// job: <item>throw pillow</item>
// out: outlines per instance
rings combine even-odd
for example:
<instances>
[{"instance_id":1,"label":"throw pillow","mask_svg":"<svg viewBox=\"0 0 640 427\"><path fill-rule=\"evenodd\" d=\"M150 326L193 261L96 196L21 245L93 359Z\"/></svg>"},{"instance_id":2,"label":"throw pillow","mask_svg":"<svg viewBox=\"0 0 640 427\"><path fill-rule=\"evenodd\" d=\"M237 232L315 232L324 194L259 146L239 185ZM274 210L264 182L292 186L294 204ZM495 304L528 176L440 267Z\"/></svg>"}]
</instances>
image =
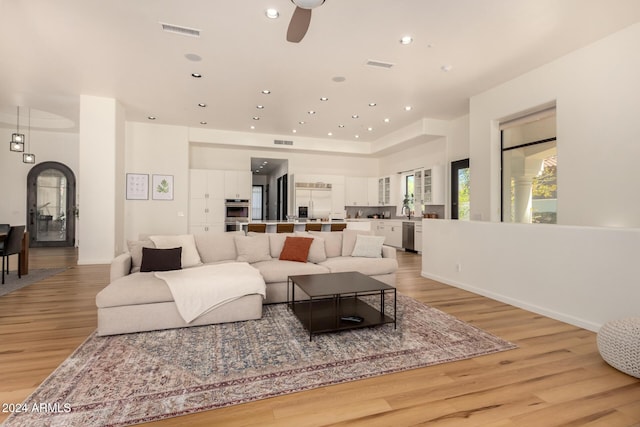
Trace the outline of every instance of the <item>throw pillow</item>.
<instances>
[{"instance_id":1,"label":"throw pillow","mask_svg":"<svg viewBox=\"0 0 640 427\"><path fill-rule=\"evenodd\" d=\"M189 234L190 235L166 235L150 236L150 238L154 243L157 248L164 249L182 247L182 268L189 267L202 264L200 256L195 244L195 240L193 235Z\"/></svg>"},{"instance_id":2,"label":"throw pillow","mask_svg":"<svg viewBox=\"0 0 640 427\"><path fill-rule=\"evenodd\" d=\"M382 248L385 238L385 236L358 235L356 241L351 257L382 258Z\"/></svg>"},{"instance_id":3,"label":"throw pillow","mask_svg":"<svg viewBox=\"0 0 640 427\"><path fill-rule=\"evenodd\" d=\"M309 238L313 238L313 241L310 247L308 256L307 260L312 263L320 263L326 261L327 255L325 249L325 239L311 234L307 232L295 232L296 236L301 237Z\"/></svg>"},{"instance_id":4,"label":"throw pillow","mask_svg":"<svg viewBox=\"0 0 640 427\"><path fill-rule=\"evenodd\" d=\"M270 254L272 258L278 259L284 245L286 237L291 236L295 236L295 233L266 233L269 237L270 245Z\"/></svg>"},{"instance_id":5,"label":"throw pillow","mask_svg":"<svg viewBox=\"0 0 640 427\"><path fill-rule=\"evenodd\" d=\"M287 237L286 239L281 253L279 259L306 263L308 258L310 248L314 238L296 237Z\"/></svg>"},{"instance_id":6,"label":"throw pillow","mask_svg":"<svg viewBox=\"0 0 640 427\"><path fill-rule=\"evenodd\" d=\"M239 235L244 236L244 232L240 231L230 232L207 232L195 234L194 237L201 259L203 263L208 263L224 261L235 261L237 257L236 248L234 238Z\"/></svg>"},{"instance_id":7,"label":"throw pillow","mask_svg":"<svg viewBox=\"0 0 640 427\"><path fill-rule=\"evenodd\" d=\"M270 255L269 237L265 232L260 235L250 236L235 236L234 238L237 254L238 254L236 260L240 262L254 263L260 261L266 261L272 259Z\"/></svg>"},{"instance_id":8,"label":"throw pillow","mask_svg":"<svg viewBox=\"0 0 640 427\"><path fill-rule=\"evenodd\" d=\"M144 247L142 249L142 258L140 272L163 271L177 270L181 269L181 261L182 249L181 247L166 249L160 249Z\"/></svg>"},{"instance_id":9,"label":"throw pillow","mask_svg":"<svg viewBox=\"0 0 640 427\"><path fill-rule=\"evenodd\" d=\"M143 247L151 248L155 248L153 241L146 239L148 240L144 240L134 241L128 240L127 243L128 250L132 258L131 273L139 272L142 262L142 251Z\"/></svg>"},{"instance_id":10,"label":"throw pillow","mask_svg":"<svg viewBox=\"0 0 640 427\"><path fill-rule=\"evenodd\" d=\"M342 256L351 256L355 245L357 236L362 234L367 235L371 235L371 232L366 230L346 229L342 231L343 235Z\"/></svg>"},{"instance_id":11,"label":"throw pillow","mask_svg":"<svg viewBox=\"0 0 640 427\"><path fill-rule=\"evenodd\" d=\"M343 237L343 232L322 232L312 231L308 232L315 237L322 237L325 241L325 250L327 258L339 257L342 255Z\"/></svg>"}]
</instances>

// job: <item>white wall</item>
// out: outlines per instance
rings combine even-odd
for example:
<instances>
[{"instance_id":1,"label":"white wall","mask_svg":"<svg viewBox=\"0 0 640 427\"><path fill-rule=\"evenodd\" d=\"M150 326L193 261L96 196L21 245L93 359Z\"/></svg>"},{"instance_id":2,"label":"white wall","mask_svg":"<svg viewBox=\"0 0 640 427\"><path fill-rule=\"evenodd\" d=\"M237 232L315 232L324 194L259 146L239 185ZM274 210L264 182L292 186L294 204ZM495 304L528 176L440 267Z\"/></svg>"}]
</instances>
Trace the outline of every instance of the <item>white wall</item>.
<instances>
[{"instance_id":1,"label":"white wall","mask_svg":"<svg viewBox=\"0 0 640 427\"><path fill-rule=\"evenodd\" d=\"M640 39L640 24L636 24L621 31L479 95L473 97L470 102L471 213L472 218L495 221L500 220L500 155L497 122L501 119L539 105L557 101L558 175L558 220L559 224L628 227L640 227L640 198L636 197L633 188L637 159L640 155L640 121L637 116L640 109L640 55L636 54Z\"/></svg>"},{"instance_id":2,"label":"white wall","mask_svg":"<svg viewBox=\"0 0 640 427\"><path fill-rule=\"evenodd\" d=\"M566 226L543 224L513 224L475 221L423 220L422 276L426 277L582 327L595 331L606 321L627 316L637 316L640 293L638 282L640 271L637 256L640 245L640 229L627 229Z\"/></svg>"},{"instance_id":3,"label":"white wall","mask_svg":"<svg viewBox=\"0 0 640 427\"><path fill-rule=\"evenodd\" d=\"M22 153L8 151L8 144L15 129L0 128L0 141L7 141L0 151L0 188L0 221L16 225L26 224L27 218L26 210L27 196L27 176L30 170L34 165L22 163ZM35 154L37 163L52 161L63 163L71 169L78 178L78 133L32 131L27 135L30 140L30 151Z\"/></svg>"},{"instance_id":4,"label":"white wall","mask_svg":"<svg viewBox=\"0 0 640 427\"><path fill-rule=\"evenodd\" d=\"M153 174L173 175L174 181L174 200L153 200L150 193L149 200L126 200L124 204L125 220L123 240L136 240L140 234L183 234L188 232L189 166L189 152L188 131L186 127L140 123L127 121L126 128L125 173L132 173L149 174L150 186Z\"/></svg>"}]
</instances>

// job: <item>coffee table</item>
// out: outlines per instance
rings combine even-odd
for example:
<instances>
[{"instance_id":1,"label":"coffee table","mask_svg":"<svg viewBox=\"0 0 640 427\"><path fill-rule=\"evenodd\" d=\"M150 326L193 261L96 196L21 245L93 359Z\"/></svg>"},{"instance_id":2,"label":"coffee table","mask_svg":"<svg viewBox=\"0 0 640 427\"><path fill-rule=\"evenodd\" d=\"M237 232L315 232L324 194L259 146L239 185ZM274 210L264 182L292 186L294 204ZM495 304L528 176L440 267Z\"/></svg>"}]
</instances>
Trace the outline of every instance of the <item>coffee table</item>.
<instances>
[{"instance_id":1,"label":"coffee table","mask_svg":"<svg viewBox=\"0 0 640 427\"><path fill-rule=\"evenodd\" d=\"M288 306L308 331L311 340L315 334L367 327L389 323L393 323L395 329L397 325L396 319L397 307L396 288L358 272L334 273L289 276L287 283L287 302ZM385 313L385 299L387 295L393 294L394 304L393 318ZM380 308L374 308L359 297L379 295ZM296 286L308 295L310 299L296 301L295 296ZM362 318L361 322L348 321L341 318L348 316L356 316Z\"/></svg>"}]
</instances>

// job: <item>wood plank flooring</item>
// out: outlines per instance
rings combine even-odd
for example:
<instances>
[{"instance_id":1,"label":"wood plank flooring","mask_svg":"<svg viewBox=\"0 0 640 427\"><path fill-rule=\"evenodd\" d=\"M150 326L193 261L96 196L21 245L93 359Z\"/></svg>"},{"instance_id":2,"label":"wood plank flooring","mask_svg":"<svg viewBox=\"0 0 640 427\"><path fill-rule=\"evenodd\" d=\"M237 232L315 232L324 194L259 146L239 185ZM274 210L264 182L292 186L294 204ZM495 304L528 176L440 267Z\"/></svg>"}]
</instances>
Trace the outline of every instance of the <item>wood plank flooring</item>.
<instances>
[{"instance_id":1,"label":"wood plank flooring","mask_svg":"<svg viewBox=\"0 0 640 427\"><path fill-rule=\"evenodd\" d=\"M594 333L430 280L420 277L420 255L398 252L400 266L397 283L399 291L517 344L519 349L487 356L358 381L152 423L158 426L408 426L607 426L640 426L640 381L617 371L603 362L598 353ZM31 268L71 267L62 273L0 298L0 404L22 402L96 327L95 294L108 283L109 266L77 266L75 250L65 248L33 248L30 255ZM0 413L0 423L7 417L8 413Z\"/></svg>"}]
</instances>

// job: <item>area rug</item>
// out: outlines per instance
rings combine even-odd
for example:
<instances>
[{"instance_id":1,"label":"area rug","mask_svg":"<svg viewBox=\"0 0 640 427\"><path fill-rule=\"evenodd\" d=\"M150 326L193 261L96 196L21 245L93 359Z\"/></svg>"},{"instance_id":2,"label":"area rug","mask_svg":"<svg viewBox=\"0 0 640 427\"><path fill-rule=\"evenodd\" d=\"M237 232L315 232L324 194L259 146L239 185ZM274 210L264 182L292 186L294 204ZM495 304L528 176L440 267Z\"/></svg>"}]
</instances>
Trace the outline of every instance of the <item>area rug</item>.
<instances>
[{"instance_id":1,"label":"area rug","mask_svg":"<svg viewBox=\"0 0 640 427\"><path fill-rule=\"evenodd\" d=\"M30 269L28 274L18 278L17 271L11 271L9 275L5 275L5 283L0 285L0 296L2 296L35 283L66 270L66 268L56 268L54 269Z\"/></svg>"},{"instance_id":2,"label":"area rug","mask_svg":"<svg viewBox=\"0 0 640 427\"><path fill-rule=\"evenodd\" d=\"M21 405L22 411L12 413L4 426L124 426L213 409L360 379L485 355L514 348L515 345L406 296L398 295L398 329L391 324L342 332L317 335L310 342L308 333L283 304L265 306L262 320L106 337L91 336Z\"/></svg>"}]
</instances>

